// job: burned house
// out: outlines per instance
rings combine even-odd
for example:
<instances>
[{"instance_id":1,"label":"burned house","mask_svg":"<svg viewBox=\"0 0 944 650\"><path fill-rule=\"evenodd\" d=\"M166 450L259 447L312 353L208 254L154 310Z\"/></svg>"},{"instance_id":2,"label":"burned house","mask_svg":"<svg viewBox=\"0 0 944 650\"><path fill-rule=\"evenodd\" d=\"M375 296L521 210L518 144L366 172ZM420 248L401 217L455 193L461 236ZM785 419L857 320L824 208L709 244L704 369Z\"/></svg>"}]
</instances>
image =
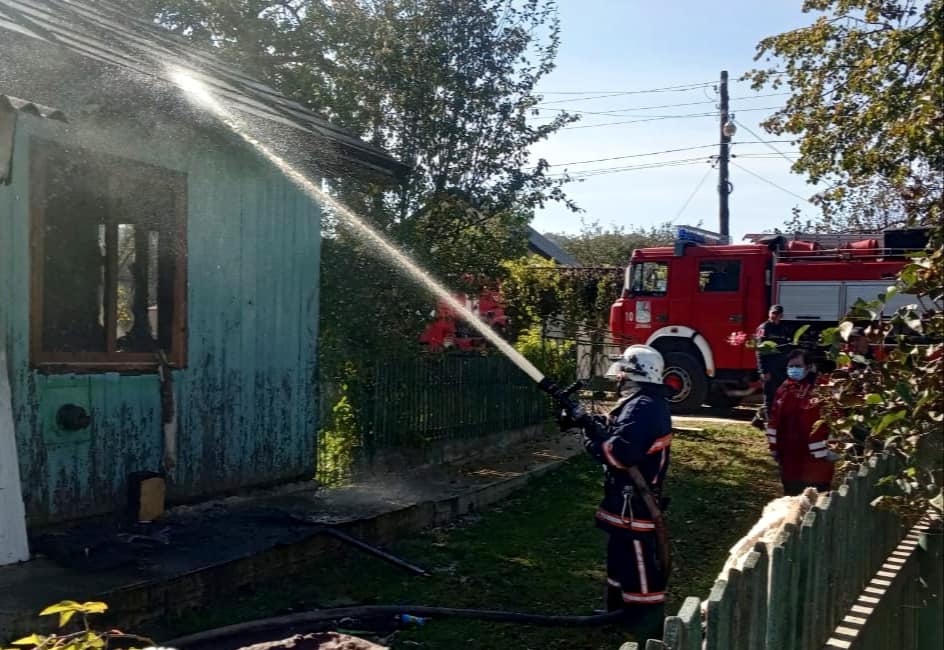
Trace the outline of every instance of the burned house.
<instances>
[{"instance_id":1,"label":"burned house","mask_svg":"<svg viewBox=\"0 0 944 650\"><path fill-rule=\"evenodd\" d=\"M105 0L0 0L0 246L0 375L9 395L0 390L0 451L14 449L18 462L0 461L0 529L23 523L10 489L21 488L26 521L32 527L114 512L123 507L129 474L166 470L168 496L178 500L195 499L246 487L313 475L321 206L208 112L189 102L173 78L183 72L201 80L212 95L268 142L287 142L291 161L313 178L362 175L392 183L406 170L388 155L157 26L127 17L118 4Z\"/></svg>"}]
</instances>

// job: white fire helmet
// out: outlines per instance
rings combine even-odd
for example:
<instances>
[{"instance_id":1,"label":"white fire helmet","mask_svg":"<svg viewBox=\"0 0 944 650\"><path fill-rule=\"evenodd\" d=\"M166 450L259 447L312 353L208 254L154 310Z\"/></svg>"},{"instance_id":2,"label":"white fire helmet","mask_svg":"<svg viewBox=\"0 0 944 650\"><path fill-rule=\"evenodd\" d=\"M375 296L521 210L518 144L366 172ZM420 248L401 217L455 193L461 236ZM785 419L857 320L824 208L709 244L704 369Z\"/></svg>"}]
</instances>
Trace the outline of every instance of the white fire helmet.
<instances>
[{"instance_id":1,"label":"white fire helmet","mask_svg":"<svg viewBox=\"0 0 944 650\"><path fill-rule=\"evenodd\" d=\"M636 382L662 384L663 380L664 362L662 355L655 349L646 345L631 345L623 353L610 367L606 373L607 377L615 378L620 373L624 373L628 379Z\"/></svg>"}]
</instances>

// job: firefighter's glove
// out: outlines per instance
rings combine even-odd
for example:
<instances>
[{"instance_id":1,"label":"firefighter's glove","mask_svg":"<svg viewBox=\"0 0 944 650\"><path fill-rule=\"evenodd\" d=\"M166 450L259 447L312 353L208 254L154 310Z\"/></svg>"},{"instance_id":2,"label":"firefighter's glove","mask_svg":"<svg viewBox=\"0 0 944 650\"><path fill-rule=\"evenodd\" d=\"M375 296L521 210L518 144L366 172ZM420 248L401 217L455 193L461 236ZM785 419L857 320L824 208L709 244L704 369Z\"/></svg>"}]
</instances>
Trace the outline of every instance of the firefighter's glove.
<instances>
[{"instance_id":1,"label":"firefighter's glove","mask_svg":"<svg viewBox=\"0 0 944 650\"><path fill-rule=\"evenodd\" d=\"M567 431L578 428L577 422L569 415L565 409L559 409L555 416L555 419L561 432Z\"/></svg>"},{"instance_id":2,"label":"firefighter's glove","mask_svg":"<svg viewBox=\"0 0 944 650\"><path fill-rule=\"evenodd\" d=\"M558 400L558 412L556 418L559 425L562 431L577 428L582 428L586 420L589 416L580 404L575 401L564 399Z\"/></svg>"}]
</instances>

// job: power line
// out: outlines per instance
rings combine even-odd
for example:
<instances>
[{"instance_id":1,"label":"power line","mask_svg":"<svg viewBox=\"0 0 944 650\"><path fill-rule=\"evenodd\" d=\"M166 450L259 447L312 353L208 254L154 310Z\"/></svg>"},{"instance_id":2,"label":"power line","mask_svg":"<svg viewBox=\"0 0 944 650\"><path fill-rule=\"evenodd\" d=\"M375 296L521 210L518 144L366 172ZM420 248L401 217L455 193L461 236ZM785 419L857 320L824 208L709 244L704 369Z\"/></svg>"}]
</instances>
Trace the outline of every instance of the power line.
<instances>
[{"instance_id":1,"label":"power line","mask_svg":"<svg viewBox=\"0 0 944 650\"><path fill-rule=\"evenodd\" d=\"M714 167L709 167L705 174L696 185L680 209L669 223L673 223L682 215L705 182L711 173L714 171Z\"/></svg>"},{"instance_id":2,"label":"power line","mask_svg":"<svg viewBox=\"0 0 944 650\"><path fill-rule=\"evenodd\" d=\"M610 122L563 127L563 129L581 129L620 125L664 120L669 119L680 119L698 117L709 117L717 114L713 112L707 112L703 113L696 113L673 115L654 116L646 118L633 120Z\"/></svg>"},{"instance_id":3,"label":"power line","mask_svg":"<svg viewBox=\"0 0 944 650\"><path fill-rule=\"evenodd\" d=\"M695 164L705 162L707 159L703 157L694 157L690 158L646 163L635 165L631 165L592 169L570 173L564 173L549 175L552 177L568 177L577 179L626 171L662 168Z\"/></svg>"},{"instance_id":4,"label":"power line","mask_svg":"<svg viewBox=\"0 0 944 650\"><path fill-rule=\"evenodd\" d=\"M705 82L695 82L670 86L639 90L628 91L622 90L596 90L574 91L543 91L539 94L568 95L608 94L639 94L657 92L666 92L676 90L694 88L713 85L715 81L707 81Z\"/></svg>"},{"instance_id":5,"label":"power line","mask_svg":"<svg viewBox=\"0 0 944 650\"><path fill-rule=\"evenodd\" d=\"M709 112L655 116L634 120L610 122L563 127L562 130L593 128L637 123L655 121L667 119L678 119L702 117L713 117L719 114L715 111ZM772 107L762 107L743 109L736 112L766 111L775 110L781 107L774 106Z\"/></svg>"},{"instance_id":6,"label":"power line","mask_svg":"<svg viewBox=\"0 0 944 650\"><path fill-rule=\"evenodd\" d=\"M748 153L746 154L732 154L732 158L764 159L780 159L784 156L766 153ZM799 158L800 152L785 152L785 156L794 156L794 158L786 158L792 162L794 162Z\"/></svg>"},{"instance_id":7,"label":"power line","mask_svg":"<svg viewBox=\"0 0 944 650\"><path fill-rule=\"evenodd\" d=\"M791 191L764 177L732 161L731 160L730 164L745 172L761 181L770 185L794 197L802 200L806 202L810 201L808 197L804 197Z\"/></svg>"},{"instance_id":8,"label":"power line","mask_svg":"<svg viewBox=\"0 0 944 650\"><path fill-rule=\"evenodd\" d=\"M553 109L537 109L546 111L557 110L563 110L576 113L594 115L604 115L617 114L629 111L644 110L651 110L709 104L716 104L717 100L700 100L699 101L658 105L619 108L600 111L592 111L577 109L569 109L566 107L561 107ZM730 101L747 100L770 97L790 95L792 93L784 93L770 93L732 98ZM534 105L538 107L546 105L545 103L539 103Z\"/></svg>"},{"instance_id":9,"label":"power line","mask_svg":"<svg viewBox=\"0 0 944 650\"><path fill-rule=\"evenodd\" d=\"M570 99L553 100L545 103L563 103L573 101L586 101L603 98L642 94L646 94L670 92L683 92L713 85L714 82L702 82L704 83L689 84L648 89L628 91L546 91L538 94L545 95L576 95L579 97Z\"/></svg>"},{"instance_id":10,"label":"power line","mask_svg":"<svg viewBox=\"0 0 944 650\"><path fill-rule=\"evenodd\" d=\"M696 146L664 150L658 151L623 155L589 160L573 161L548 165L548 167L558 167L570 165L586 164L600 162L650 156L715 147L718 145L716 143ZM741 144L745 145L756 144L766 144L762 141L744 141L740 142L735 142L730 144ZM791 142L784 140L772 141L775 142Z\"/></svg>"},{"instance_id":11,"label":"power line","mask_svg":"<svg viewBox=\"0 0 944 650\"><path fill-rule=\"evenodd\" d=\"M604 162L631 158L644 157L699 149L714 147L714 143L709 145L704 145L664 150L660 151L633 154L596 159L553 164L547 167L557 167L570 165L585 164L599 162Z\"/></svg>"},{"instance_id":12,"label":"power line","mask_svg":"<svg viewBox=\"0 0 944 650\"><path fill-rule=\"evenodd\" d=\"M789 158L779 150L769 143L764 144L776 154L782 157L792 163L795 162ZM739 121L735 120L736 124L744 129L760 141L763 139L759 136L751 129Z\"/></svg>"}]
</instances>

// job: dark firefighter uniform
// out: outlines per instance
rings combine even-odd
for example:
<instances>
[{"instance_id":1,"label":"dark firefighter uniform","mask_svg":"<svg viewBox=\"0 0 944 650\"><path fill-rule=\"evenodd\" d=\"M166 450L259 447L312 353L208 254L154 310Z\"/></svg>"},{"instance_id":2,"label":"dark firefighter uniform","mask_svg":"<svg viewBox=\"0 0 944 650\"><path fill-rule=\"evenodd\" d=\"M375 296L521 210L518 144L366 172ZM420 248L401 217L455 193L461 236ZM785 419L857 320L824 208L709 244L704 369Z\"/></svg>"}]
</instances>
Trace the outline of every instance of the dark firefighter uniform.
<instances>
[{"instance_id":1,"label":"dark firefighter uniform","mask_svg":"<svg viewBox=\"0 0 944 650\"><path fill-rule=\"evenodd\" d=\"M758 370L762 375L766 373L771 377L764 384L764 406L768 413L773 403L776 392L779 387L786 379L786 359L788 351L785 346L790 342L790 331L786 323L767 320L758 327L755 333L755 340L759 344L769 340L777 344L779 351L772 353L762 353L758 347L757 358Z\"/></svg>"},{"instance_id":2,"label":"dark firefighter uniform","mask_svg":"<svg viewBox=\"0 0 944 650\"><path fill-rule=\"evenodd\" d=\"M630 618L657 616L660 624L665 596L666 579L658 560L656 525L627 469L634 466L640 471L657 503L661 505L662 486L670 462L671 428L670 412L663 385L640 383L637 390L624 399L610 414L608 424L586 439L585 446L590 455L605 466L604 497L596 514L596 525L609 534L607 557L608 610L625 609Z\"/></svg>"}]
</instances>

